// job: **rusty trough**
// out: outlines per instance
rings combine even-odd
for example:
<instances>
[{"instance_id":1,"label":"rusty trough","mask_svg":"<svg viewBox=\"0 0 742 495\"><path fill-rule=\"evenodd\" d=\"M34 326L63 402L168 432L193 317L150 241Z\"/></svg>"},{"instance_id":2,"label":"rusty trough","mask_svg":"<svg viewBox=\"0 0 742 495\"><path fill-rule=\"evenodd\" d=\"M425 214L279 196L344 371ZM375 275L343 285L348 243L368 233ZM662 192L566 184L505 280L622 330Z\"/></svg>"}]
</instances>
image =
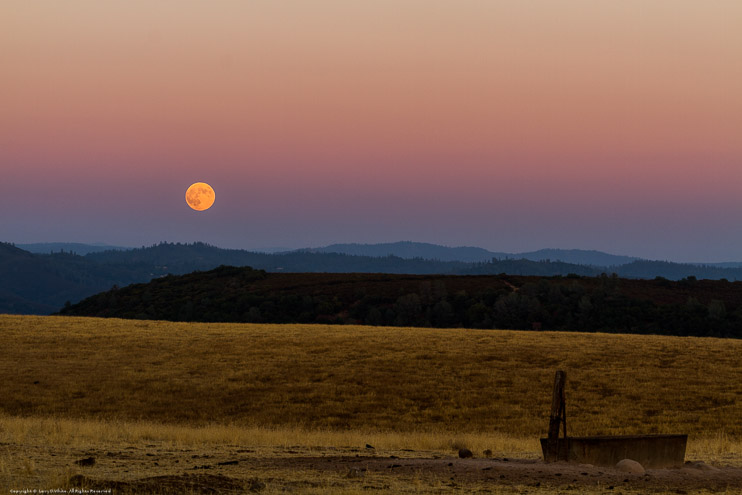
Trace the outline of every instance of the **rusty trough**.
<instances>
[{"instance_id":1,"label":"rusty trough","mask_svg":"<svg viewBox=\"0 0 742 495\"><path fill-rule=\"evenodd\" d=\"M644 468L653 469L683 467L687 440L687 435L635 435L633 436L600 436L559 438L558 443L558 460L565 460L571 462L612 467L625 458L639 462ZM541 443L545 458L547 454L547 445L548 439L543 438Z\"/></svg>"},{"instance_id":2,"label":"rusty trough","mask_svg":"<svg viewBox=\"0 0 742 495\"><path fill-rule=\"evenodd\" d=\"M588 437L568 437L566 433L566 405L564 392L566 377L564 371L557 371L555 378L554 391L548 438L541 438L541 444L545 462L564 461L610 467L614 466L623 459L630 459L640 463L645 468L653 469L668 468L680 468L684 462L687 440L687 434L669 435L592 436ZM563 426L564 437L559 438L560 425Z\"/></svg>"}]
</instances>

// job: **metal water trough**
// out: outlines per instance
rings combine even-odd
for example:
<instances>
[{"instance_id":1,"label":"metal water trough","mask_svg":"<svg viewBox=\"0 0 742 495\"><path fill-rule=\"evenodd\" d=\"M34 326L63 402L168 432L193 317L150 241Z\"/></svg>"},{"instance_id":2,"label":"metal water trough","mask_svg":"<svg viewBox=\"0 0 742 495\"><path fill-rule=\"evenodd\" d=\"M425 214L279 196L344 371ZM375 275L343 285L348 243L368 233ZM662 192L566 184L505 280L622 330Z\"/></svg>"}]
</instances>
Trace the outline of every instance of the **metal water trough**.
<instances>
[{"instance_id":1,"label":"metal water trough","mask_svg":"<svg viewBox=\"0 0 742 495\"><path fill-rule=\"evenodd\" d=\"M638 462L645 468L651 469L672 468L678 468L683 466L686 451L687 435L634 435L632 436L609 436L571 437L558 439L558 445L557 460L565 460L569 462L611 467L615 466L618 462L624 459L630 459ZM541 444L545 460L548 455L548 438L541 438Z\"/></svg>"},{"instance_id":2,"label":"metal water trough","mask_svg":"<svg viewBox=\"0 0 742 495\"><path fill-rule=\"evenodd\" d=\"M557 371L555 378L553 398L548 438L541 438L541 444L545 462L563 461L613 467L622 459L630 459L640 463L645 468L653 469L664 468L677 468L683 466L687 441L687 434L669 435L594 436L590 437L568 437L566 429L566 410L564 389L567 375L562 371ZM563 426L564 438L559 438L559 426Z\"/></svg>"}]
</instances>

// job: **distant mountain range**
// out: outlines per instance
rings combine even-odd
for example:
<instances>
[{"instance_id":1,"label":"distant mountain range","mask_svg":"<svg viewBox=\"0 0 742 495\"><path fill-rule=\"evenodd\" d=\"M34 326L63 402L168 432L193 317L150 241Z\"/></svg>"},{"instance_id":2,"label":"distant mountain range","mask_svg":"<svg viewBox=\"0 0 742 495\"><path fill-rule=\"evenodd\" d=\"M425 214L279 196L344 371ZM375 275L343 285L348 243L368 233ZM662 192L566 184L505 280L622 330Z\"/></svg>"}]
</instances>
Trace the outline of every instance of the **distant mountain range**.
<instances>
[{"instance_id":1,"label":"distant mountain range","mask_svg":"<svg viewBox=\"0 0 742 495\"><path fill-rule=\"evenodd\" d=\"M310 252L337 253L359 256L381 257L386 256L395 256L405 259L417 258L446 261L481 262L490 261L494 258L499 259L525 259L533 261L559 261L569 263L604 267L624 265L641 259L634 257L615 255L593 250L583 250L545 249L529 252L515 253L495 252L476 247L447 247L434 244L404 241L403 242L372 244L333 244L325 247L303 250Z\"/></svg>"},{"instance_id":2,"label":"distant mountain range","mask_svg":"<svg viewBox=\"0 0 742 495\"><path fill-rule=\"evenodd\" d=\"M42 254L49 254L57 252L64 252L81 255L109 250L124 250L133 249L129 247L113 246L105 244L95 244L73 243L53 242L55 243L42 243L16 244L16 247L33 253Z\"/></svg>"},{"instance_id":3,"label":"distant mountain range","mask_svg":"<svg viewBox=\"0 0 742 495\"><path fill-rule=\"evenodd\" d=\"M419 259L441 261L455 261L468 263L487 262L493 259L504 260L558 261L567 263L600 267L608 267L624 265L637 261L648 261L638 257L611 254L595 250L567 249L544 249L533 251L513 253L491 251L483 248L463 246L459 247L451 247L428 243L405 241L371 244L349 243L334 244L316 248L292 249L275 247L250 250L233 250L227 249L223 251L244 251L252 253L283 254L307 252L312 253L333 253L369 257L384 257L393 256L405 259ZM123 251L137 249L132 247L116 246L100 243L93 244L62 242L15 244L15 247L38 254L66 253L84 255L114 250ZM731 262L714 263L682 263L692 265L722 268L741 268L742 262Z\"/></svg>"},{"instance_id":4,"label":"distant mountain range","mask_svg":"<svg viewBox=\"0 0 742 495\"><path fill-rule=\"evenodd\" d=\"M101 291L147 281L169 274L177 275L212 269L221 265L248 266L270 272L301 272L477 275L500 274L549 276L562 275L598 276L602 273L615 273L622 277L651 279L659 277L675 280L686 278L742 280L742 268L737 264L696 265L644 260L593 251L571 250L544 250L519 254L497 253L478 248L451 248L421 243L402 242L378 245L349 244L271 254L219 248L202 243L186 244L162 243L148 247L130 249L107 246L53 243L33 246L44 253L32 253L12 244L0 243L0 312L26 314L47 314L58 310L67 302L73 303Z\"/></svg>"},{"instance_id":5,"label":"distant mountain range","mask_svg":"<svg viewBox=\"0 0 742 495\"><path fill-rule=\"evenodd\" d=\"M513 253L491 251L477 247L450 247L427 243L402 241L391 243L363 244L354 243L334 244L323 247L303 249L298 251L326 253L339 253L357 256L366 256L375 257L394 256L405 259L422 259L444 261L458 261L474 263L491 261L493 258L499 260L522 260L559 262L603 268L617 267L639 261L654 263L663 263L665 262L647 260L637 257L611 254L595 250L567 249L544 249L533 251ZM730 262L706 263L671 263L682 266L695 266L719 268L742 268L742 262Z\"/></svg>"}]
</instances>

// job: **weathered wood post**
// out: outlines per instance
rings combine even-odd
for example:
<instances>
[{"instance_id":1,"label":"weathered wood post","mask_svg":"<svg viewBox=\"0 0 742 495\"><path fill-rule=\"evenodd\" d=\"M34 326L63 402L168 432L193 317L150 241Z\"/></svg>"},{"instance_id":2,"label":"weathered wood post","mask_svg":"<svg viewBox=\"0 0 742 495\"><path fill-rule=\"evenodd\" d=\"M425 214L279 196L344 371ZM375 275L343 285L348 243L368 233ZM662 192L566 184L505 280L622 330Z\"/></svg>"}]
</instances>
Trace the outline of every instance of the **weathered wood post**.
<instances>
[{"instance_id":1,"label":"weathered wood post","mask_svg":"<svg viewBox=\"0 0 742 495\"><path fill-rule=\"evenodd\" d=\"M565 440L567 436L566 421L565 389L566 377L565 372L560 370L556 372L554 384L552 405L551 410L548 434L547 451L546 462L554 462L559 460L559 434L560 422L563 426ZM567 456L566 450L563 456Z\"/></svg>"}]
</instances>

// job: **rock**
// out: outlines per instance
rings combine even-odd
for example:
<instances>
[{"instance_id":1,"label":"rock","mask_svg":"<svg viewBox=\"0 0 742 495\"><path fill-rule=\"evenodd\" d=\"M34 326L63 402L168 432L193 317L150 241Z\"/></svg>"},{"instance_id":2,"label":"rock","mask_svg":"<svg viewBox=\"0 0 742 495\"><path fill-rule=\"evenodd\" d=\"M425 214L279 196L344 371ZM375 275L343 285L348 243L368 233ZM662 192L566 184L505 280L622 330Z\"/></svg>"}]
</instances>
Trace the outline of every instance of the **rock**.
<instances>
[{"instance_id":1,"label":"rock","mask_svg":"<svg viewBox=\"0 0 742 495\"><path fill-rule=\"evenodd\" d=\"M75 461L75 465L76 464L80 466L92 466L94 465L96 461L94 457L87 457L89 458L85 458Z\"/></svg>"},{"instance_id":2,"label":"rock","mask_svg":"<svg viewBox=\"0 0 742 495\"><path fill-rule=\"evenodd\" d=\"M459 449L458 454L460 458L469 458L473 457L473 453L468 449L466 448L463 448Z\"/></svg>"},{"instance_id":3,"label":"rock","mask_svg":"<svg viewBox=\"0 0 742 495\"><path fill-rule=\"evenodd\" d=\"M80 487L84 486L89 483L88 482L88 478L82 475L78 474L71 476L68 482L69 485L73 487Z\"/></svg>"},{"instance_id":4,"label":"rock","mask_svg":"<svg viewBox=\"0 0 742 495\"><path fill-rule=\"evenodd\" d=\"M629 459L623 459L616 464L615 468L620 471L633 474L645 474L645 470L641 464L633 460Z\"/></svg>"},{"instance_id":5,"label":"rock","mask_svg":"<svg viewBox=\"0 0 742 495\"><path fill-rule=\"evenodd\" d=\"M360 478L364 476L364 472L359 468L350 468L346 475L346 478Z\"/></svg>"},{"instance_id":6,"label":"rock","mask_svg":"<svg viewBox=\"0 0 742 495\"><path fill-rule=\"evenodd\" d=\"M266 488L266 484L258 479L259 478L255 477L247 480L246 485L247 490L251 492L259 492Z\"/></svg>"}]
</instances>

